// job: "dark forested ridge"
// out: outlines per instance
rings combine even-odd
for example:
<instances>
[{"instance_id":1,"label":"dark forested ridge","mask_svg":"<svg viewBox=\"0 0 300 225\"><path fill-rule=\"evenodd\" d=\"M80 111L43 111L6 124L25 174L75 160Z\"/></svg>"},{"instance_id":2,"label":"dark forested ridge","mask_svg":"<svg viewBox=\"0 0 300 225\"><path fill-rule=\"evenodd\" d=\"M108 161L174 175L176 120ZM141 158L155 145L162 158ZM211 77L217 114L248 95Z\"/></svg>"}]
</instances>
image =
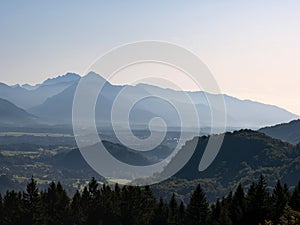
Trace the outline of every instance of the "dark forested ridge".
<instances>
[{"instance_id":1,"label":"dark forested ridge","mask_svg":"<svg viewBox=\"0 0 300 225\"><path fill-rule=\"evenodd\" d=\"M229 131L225 135L223 143L217 156L211 165L204 172L199 172L198 166L209 138L205 136L197 138L199 140L194 154L189 161L175 176L179 178L185 178L189 180L203 178L212 178L221 179L223 184L227 184L231 182L238 183L245 179L249 179L248 184L252 179L259 174L263 174L268 175L268 179L273 179L274 182L278 179L290 184L300 179L299 175L300 171L293 165L299 161L300 153L300 145L293 145L270 137L260 132L249 130L241 130L230 133ZM185 147L183 147L181 151L185 152Z\"/></svg>"},{"instance_id":2,"label":"dark forested ridge","mask_svg":"<svg viewBox=\"0 0 300 225\"><path fill-rule=\"evenodd\" d=\"M198 172L198 166L208 139L208 136L197 137L198 144L194 154L185 166L172 178L153 187L156 196L171 197L170 190L187 201L193 188L197 183L201 183L209 201L213 201L225 195L231 190L235 189L238 183L242 183L245 187L249 186L254 179L261 174L265 176L268 184L273 187L278 179L290 186L295 186L300 178L300 145L294 145L270 137L260 132L248 130L240 130L226 134L222 148L213 163L203 172ZM81 189L92 175L99 180L106 181L91 169L82 157L76 146L74 138L68 134L46 134L26 135L16 132L12 134L6 132L0 136L0 191L3 195L7 189L21 190L26 184L27 178L33 175L43 184L47 184L53 180L60 180L69 194L73 194L77 189ZM153 158L162 157L153 152L143 156L129 151L120 145L115 143L105 141L107 147L115 157L125 161L131 159L130 163L141 163L148 164ZM166 154L170 149L164 147ZM186 146L181 149L183 155Z\"/></svg>"},{"instance_id":3,"label":"dark forested ridge","mask_svg":"<svg viewBox=\"0 0 300 225\"><path fill-rule=\"evenodd\" d=\"M156 191L165 197L170 189L184 197L186 197L191 191L190 187L195 185L198 181L202 184L202 188L206 191L207 197L210 201L214 201L236 188L239 183L243 183L244 186L249 187L254 179L262 173L265 177L267 182L270 186L274 186L278 179L291 186L295 186L300 178L300 145L295 145L272 138L260 132L249 130L241 130L230 133L226 133L222 146L217 156L210 166L204 171L200 172L198 169L199 164L209 138L206 136L194 138L198 141L197 146L193 155L183 168L171 179L163 182L154 187ZM189 147L188 142L175 157L181 157Z\"/></svg>"},{"instance_id":4,"label":"dark forested ridge","mask_svg":"<svg viewBox=\"0 0 300 225\"><path fill-rule=\"evenodd\" d=\"M28 183L25 192L7 191L3 198L0 195L0 224L7 225L22 225L41 224L50 225L57 224L78 225L85 224L96 225L100 224L105 225L138 225L142 224L149 225L238 225L242 225L300 224L300 182L291 191L287 186L278 181L274 188L268 189L264 177L260 176L259 180L252 183L246 191L241 184L226 196L210 204L206 199L206 195L199 183L194 189L187 204L180 200L174 193L169 201L162 198L157 199L149 186L142 187L136 186L120 186L116 184L114 188L104 184L99 184L94 178L86 185L82 191L77 191L72 197L68 196L61 183L50 183L47 189L39 191L37 182L32 178Z\"/></svg>"},{"instance_id":5,"label":"dark forested ridge","mask_svg":"<svg viewBox=\"0 0 300 225\"><path fill-rule=\"evenodd\" d=\"M285 123L274 126L264 128L260 129L260 131L274 138L280 139L284 141L291 142L289 143L295 144L300 143L300 120L294 120L288 123Z\"/></svg>"}]
</instances>

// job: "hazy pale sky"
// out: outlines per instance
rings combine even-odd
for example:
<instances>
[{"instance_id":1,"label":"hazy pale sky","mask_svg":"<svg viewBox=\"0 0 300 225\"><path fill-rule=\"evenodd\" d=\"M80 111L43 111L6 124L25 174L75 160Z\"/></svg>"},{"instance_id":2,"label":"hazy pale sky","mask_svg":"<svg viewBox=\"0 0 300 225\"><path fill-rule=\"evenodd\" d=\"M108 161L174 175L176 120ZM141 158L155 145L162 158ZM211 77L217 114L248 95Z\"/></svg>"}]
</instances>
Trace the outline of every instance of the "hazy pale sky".
<instances>
[{"instance_id":1,"label":"hazy pale sky","mask_svg":"<svg viewBox=\"0 0 300 225\"><path fill-rule=\"evenodd\" d=\"M60 1L56 0L48 1L16 1L12 0L0 2L0 81L8 84L23 83L39 83L47 78L64 74L69 71L82 74L96 58L115 46L129 42L143 40L159 40L168 41L185 47L195 52L204 63L209 67L224 93L244 99L250 99L277 105L300 115L300 100L300 1L283 0L223 1L218 0L204 1L177 1L173 0L155 1Z\"/></svg>"}]
</instances>

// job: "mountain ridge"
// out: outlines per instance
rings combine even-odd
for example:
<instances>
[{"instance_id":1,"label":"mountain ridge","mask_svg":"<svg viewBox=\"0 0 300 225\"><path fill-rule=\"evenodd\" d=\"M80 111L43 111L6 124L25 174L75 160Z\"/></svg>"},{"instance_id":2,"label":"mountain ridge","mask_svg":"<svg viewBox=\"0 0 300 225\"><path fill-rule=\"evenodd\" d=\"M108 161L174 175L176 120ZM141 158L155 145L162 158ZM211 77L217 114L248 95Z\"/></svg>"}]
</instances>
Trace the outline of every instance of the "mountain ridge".
<instances>
[{"instance_id":1,"label":"mountain ridge","mask_svg":"<svg viewBox=\"0 0 300 225\"><path fill-rule=\"evenodd\" d=\"M211 109L215 110L219 116L223 112L218 108L212 108L217 106L210 107L207 97L212 99L219 98L223 98L227 111L227 127L246 128L257 129L263 127L293 120L299 118L299 116L277 106L246 99L242 100L225 94L212 94L202 91L195 92L191 91L184 92L167 88L163 88L148 84L138 84L134 86L128 85L114 85L110 83L98 74L94 72L90 72L82 77L76 73L71 73L44 81L47 85L42 85L32 91L21 87L17 87L13 88L4 84L0 85L0 97L8 100L20 107L25 109L32 113L53 124L67 121L71 123L72 105L75 91L79 81L82 79L90 79L92 83L105 83L102 93L105 103L95 108L99 109L100 114L106 115L102 120L110 123L110 110L116 97L125 89L127 89L127 94L122 96L121 106L126 107L126 102L130 102L134 98L141 96L154 96L154 97L142 100L136 103L133 108L134 116L131 116L131 122L138 124L142 124L147 127L150 119L154 117L160 117L164 119L168 126L180 128L180 124L178 112L176 108L163 99L169 100L177 106L189 113L187 110L191 104L195 105L200 122L201 127L208 127L212 126ZM188 117L188 124L183 124L188 127L193 126L194 121ZM191 103L187 102L184 96L188 96L192 101ZM91 88L87 86L87 94L88 94ZM120 121L124 120L120 113ZM162 99L157 98L162 97Z\"/></svg>"},{"instance_id":2,"label":"mountain ridge","mask_svg":"<svg viewBox=\"0 0 300 225\"><path fill-rule=\"evenodd\" d=\"M271 137L261 132L247 129L225 133L224 141L220 150L213 162L205 171L199 172L198 167L209 138L209 136L196 137L192 140L188 141L171 161L165 169L172 168L172 164L179 162L178 159L182 158L188 149L190 144L197 143L196 148L193 154L186 164L171 178L154 186L160 192L166 192L171 189L172 191L182 195L188 194L189 185L201 182L201 186L207 191L207 197L211 199L216 199L224 194L228 193L240 183L244 186L248 188L257 176L264 175L268 184L275 185L278 179L287 184L291 187L295 186L300 178L300 145L294 145Z\"/></svg>"},{"instance_id":3,"label":"mountain ridge","mask_svg":"<svg viewBox=\"0 0 300 225\"><path fill-rule=\"evenodd\" d=\"M280 139L280 140L288 142L293 144L297 144L300 143L300 119L296 120L294 120L288 123L284 123L278 124L274 126L270 126L260 129L260 132L262 132L274 138Z\"/></svg>"},{"instance_id":4,"label":"mountain ridge","mask_svg":"<svg viewBox=\"0 0 300 225\"><path fill-rule=\"evenodd\" d=\"M10 86L0 82L0 97L9 101L13 103L17 106L26 110L33 107L43 103L46 99L57 94L61 92L78 80L80 76L74 74L70 80L68 75L66 78L66 75L57 77L52 79L47 82L47 80L42 83L43 84L38 84L34 86L28 85L23 86L17 85ZM78 76L77 80L74 78Z\"/></svg>"},{"instance_id":5,"label":"mountain ridge","mask_svg":"<svg viewBox=\"0 0 300 225\"><path fill-rule=\"evenodd\" d=\"M34 122L37 118L37 117L29 113L23 109L18 107L9 101L4 99L0 98L0 123L5 124L16 124L23 123L27 124L34 123Z\"/></svg>"}]
</instances>

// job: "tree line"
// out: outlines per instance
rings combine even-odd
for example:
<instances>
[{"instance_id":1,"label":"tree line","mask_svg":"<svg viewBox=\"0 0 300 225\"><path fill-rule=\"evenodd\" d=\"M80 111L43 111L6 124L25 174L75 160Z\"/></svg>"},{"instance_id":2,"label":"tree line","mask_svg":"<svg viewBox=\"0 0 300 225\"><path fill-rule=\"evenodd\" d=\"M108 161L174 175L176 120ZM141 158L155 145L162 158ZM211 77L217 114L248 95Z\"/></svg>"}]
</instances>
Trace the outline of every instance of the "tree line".
<instances>
[{"instance_id":1,"label":"tree line","mask_svg":"<svg viewBox=\"0 0 300 225\"><path fill-rule=\"evenodd\" d=\"M257 182L253 182L246 192L241 183L233 192L211 204L206 200L205 193L199 184L192 193L188 205L181 202L174 193L168 203L161 198L157 200L149 186L142 187L136 186L120 186L116 184L114 188L104 184L100 186L94 177L82 191L78 191L70 199L60 182L52 182L46 190L39 191L36 181L32 177L24 192L8 191L2 198L0 194L0 224L7 225L66 225L81 225L85 224L92 225L186 225L283 225L300 224L300 182L293 190L289 190L288 185L282 185L279 180L273 190L269 193L264 177L260 176Z\"/></svg>"}]
</instances>

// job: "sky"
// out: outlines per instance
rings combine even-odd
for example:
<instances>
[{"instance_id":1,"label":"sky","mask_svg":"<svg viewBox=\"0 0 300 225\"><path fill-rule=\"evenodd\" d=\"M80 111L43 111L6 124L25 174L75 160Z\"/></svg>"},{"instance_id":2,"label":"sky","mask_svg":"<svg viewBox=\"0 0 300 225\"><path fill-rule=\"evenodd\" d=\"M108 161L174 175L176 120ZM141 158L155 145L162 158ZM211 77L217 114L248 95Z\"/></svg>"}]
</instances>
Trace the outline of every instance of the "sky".
<instances>
[{"instance_id":1,"label":"sky","mask_svg":"<svg viewBox=\"0 0 300 225\"><path fill-rule=\"evenodd\" d=\"M11 1L0 1L0 81L9 84L39 83L50 77L55 77L69 72L84 73L94 60L116 46L131 42L145 40L161 40L180 45L194 52L208 67L214 76L222 92L243 99L250 99L279 106L300 115L300 12L300 1L284 0L260 0L246 1L242 0L180 1L173 0L155 1L88 1L70 0L60 1L56 0L48 1ZM186 85L186 90L195 90L192 86Z\"/></svg>"}]
</instances>

